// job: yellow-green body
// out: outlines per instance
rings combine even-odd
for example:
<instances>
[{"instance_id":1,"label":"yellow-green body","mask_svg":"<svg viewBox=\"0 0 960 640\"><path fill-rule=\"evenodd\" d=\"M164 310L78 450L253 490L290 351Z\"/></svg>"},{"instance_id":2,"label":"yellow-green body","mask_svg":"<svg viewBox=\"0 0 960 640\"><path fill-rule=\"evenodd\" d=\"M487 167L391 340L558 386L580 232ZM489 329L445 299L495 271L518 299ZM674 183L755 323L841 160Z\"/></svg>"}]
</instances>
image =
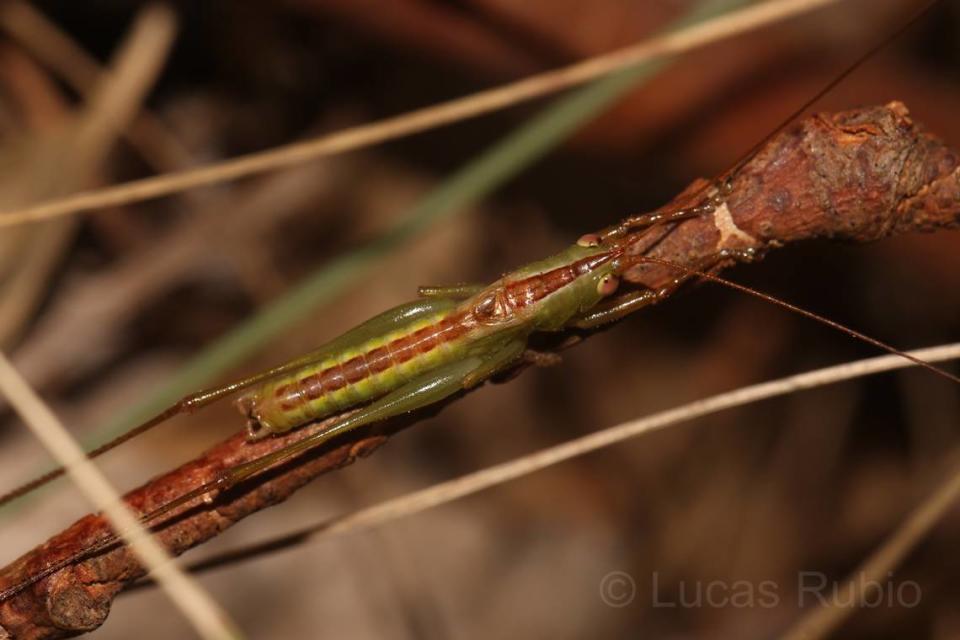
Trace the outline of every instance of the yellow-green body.
<instances>
[{"instance_id":1,"label":"yellow-green body","mask_svg":"<svg viewBox=\"0 0 960 640\"><path fill-rule=\"evenodd\" d=\"M522 353L529 335L535 331L553 331L564 328L572 318L588 310L614 289L599 287L599 283L608 281L616 264L617 250L575 245L560 253L512 272L487 287L459 287L439 290L445 294L455 291L455 297L433 296L391 309L301 360L303 364L259 386L240 400L240 406L248 417L251 437L281 432L380 398L418 378L449 365L471 359L486 361L495 357L497 368L483 371L486 377L512 364ZM467 381L473 384L481 380L472 375Z\"/></svg>"}]
</instances>

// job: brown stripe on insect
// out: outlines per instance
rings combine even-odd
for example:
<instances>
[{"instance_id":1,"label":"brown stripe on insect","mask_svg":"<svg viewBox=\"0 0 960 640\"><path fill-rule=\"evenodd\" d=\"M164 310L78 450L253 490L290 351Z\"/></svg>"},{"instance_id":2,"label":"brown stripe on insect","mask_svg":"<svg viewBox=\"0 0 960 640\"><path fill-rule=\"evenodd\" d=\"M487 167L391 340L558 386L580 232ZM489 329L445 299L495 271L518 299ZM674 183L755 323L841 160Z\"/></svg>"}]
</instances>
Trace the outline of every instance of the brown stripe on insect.
<instances>
[{"instance_id":1,"label":"brown stripe on insect","mask_svg":"<svg viewBox=\"0 0 960 640\"><path fill-rule=\"evenodd\" d=\"M468 329L464 322L466 314L461 313L442 318L437 322L363 353L357 355L344 362L333 365L319 372L313 372L292 383L278 385L274 393L279 408L286 412L295 411L305 404L342 389L349 385L353 385L434 350L440 345L461 337Z\"/></svg>"},{"instance_id":2,"label":"brown stripe on insect","mask_svg":"<svg viewBox=\"0 0 960 640\"><path fill-rule=\"evenodd\" d=\"M343 375L347 383L351 385L362 381L370 375L366 364L361 357L357 356L348 360L341 365Z\"/></svg>"},{"instance_id":3,"label":"brown stripe on insect","mask_svg":"<svg viewBox=\"0 0 960 640\"><path fill-rule=\"evenodd\" d=\"M369 371L373 374L377 374L387 370L393 365L389 352L385 346L371 350L368 354L366 358Z\"/></svg>"},{"instance_id":4,"label":"brown stripe on insect","mask_svg":"<svg viewBox=\"0 0 960 640\"><path fill-rule=\"evenodd\" d=\"M461 313L448 316L444 317L434 324L420 329L410 334L391 341L387 346L393 356L396 363L401 364L410 360L419 355L423 355L432 351L442 344L454 340L467 331L463 325L467 314Z\"/></svg>"},{"instance_id":5,"label":"brown stripe on insect","mask_svg":"<svg viewBox=\"0 0 960 640\"><path fill-rule=\"evenodd\" d=\"M298 382L303 391L303 395L309 400L315 400L319 398L323 395L325 390L322 381L322 377L319 373L314 373L303 378Z\"/></svg>"},{"instance_id":6,"label":"brown stripe on insect","mask_svg":"<svg viewBox=\"0 0 960 640\"><path fill-rule=\"evenodd\" d=\"M437 330L444 321L443 319L437 325L426 327L415 332L409 337L410 343L414 350L418 354L425 354L431 351L438 345L440 341Z\"/></svg>"},{"instance_id":7,"label":"brown stripe on insect","mask_svg":"<svg viewBox=\"0 0 960 640\"><path fill-rule=\"evenodd\" d=\"M616 257L622 252L619 248L609 251L589 256L578 261L513 282L509 282L504 286L500 313L506 316L511 314L517 310L531 305L564 288L579 277L588 274Z\"/></svg>"},{"instance_id":8,"label":"brown stripe on insect","mask_svg":"<svg viewBox=\"0 0 960 640\"><path fill-rule=\"evenodd\" d=\"M327 393L332 393L345 387L348 383L339 364L335 365L321 372L322 381Z\"/></svg>"}]
</instances>

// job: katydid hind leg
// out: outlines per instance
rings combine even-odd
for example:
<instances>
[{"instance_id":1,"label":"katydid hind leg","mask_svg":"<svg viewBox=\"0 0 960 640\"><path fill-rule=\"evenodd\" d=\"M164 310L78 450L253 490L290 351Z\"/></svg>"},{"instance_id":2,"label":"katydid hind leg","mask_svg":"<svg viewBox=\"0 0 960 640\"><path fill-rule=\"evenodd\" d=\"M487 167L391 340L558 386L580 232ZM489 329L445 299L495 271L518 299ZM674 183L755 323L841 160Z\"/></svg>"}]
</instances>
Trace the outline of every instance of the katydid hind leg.
<instances>
[{"instance_id":1,"label":"katydid hind leg","mask_svg":"<svg viewBox=\"0 0 960 640\"><path fill-rule=\"evenodd\" d=\"M484 359L474 356L439 368L414 378L400 387L319 431L263 456L222 471L217 477L151 511L140 516L142 523L155 525L157 519L200 497L215 491L227 489L267 469L317 447L338 436L364 425L379 421L435 403L463 389L465 378L484 363Z\"/></svg>"},{"instance_id":2,"label":"katydid hind leg","mask_svg":"<svg viewBox=\"0 0 960 640\"><path fill-rule=\"evenodd\" d=\"M483 359L481 364L464 379L464 388L470 388L475 386L494 375L504 370L522 357L526 348L526 341L518 338L509 342Z\"/></svg>"},{"instance_id":3,"label":"katydid hind leg","mask_svg":"<svg viewBox=\"0 0 960 640\"><path fill-rule=\"evenodd\" d=\"M229 484L235 484L263 470L314 448L336 437L359 427L413 411L438 402L458 392L472 387L516 360L522 355L525 344L523 340L518 339L511 341L486 356L472 355L463 360L445 365L416 378L327 428L262 457L234 468L228 471Z\"/></svg>"},{"instance_id":4,"label":"katydid hind leg","mask_svg":"<svg viewBox=\"0 0 960 640\"><path fill-rule=\"evenodd\" d=\"M160 518L197 499L215 491L225 490L277 464L295 457L355 428L415 410L440 401L466 388L466 382L472 373L489 369L496 363L509 362L507 355L512 356L517 347L513 342L506 347L484 357L477 355L438 368L412 380L401 387L323 430L264 456L221 472L217 477L149 512L141 515L139 519L144 525L157 525ZM25 581L0 593L0 601L14 594L65 567L90 557L119 543L119 536L111 534L91 546L45 568Z\"/></svg>"},{"instance_id":5,"label":"katydid hind leg","mask_svg":"<svg viewBox=\"0 0 960 640\"><path fill-rule=\"evenodd\" d=\"M483 364L484 359L473 356L463 360L443 366L413 379L391 392L331 425L327 428L304 438L276 451L228 470L227 475L229 486L238 483L270 467L315 448L336 437L360 427L406 413L438 402L464 389L464 382L470 374Z\"/></svg>"},{"instance_id":6,"label":"katydid hind leg","mask_svg":"<svg viewBox=\"0 0 960 640\"><path fill-rule=\"evenodd\" d=\"M221 386L208 388L185 396L158 414L110 441L88 452L87 457L93 459L178 415L195 411L225 397L276 377L320 361L334 354L394 329L401 325L451 309L456 305L456 300L441 298L428 298L397 306L361 324L308 354L262 372ZM56 468L0 496L0 507L41 487L66 474L63 467Z\"/></svg>"}]
</instances>

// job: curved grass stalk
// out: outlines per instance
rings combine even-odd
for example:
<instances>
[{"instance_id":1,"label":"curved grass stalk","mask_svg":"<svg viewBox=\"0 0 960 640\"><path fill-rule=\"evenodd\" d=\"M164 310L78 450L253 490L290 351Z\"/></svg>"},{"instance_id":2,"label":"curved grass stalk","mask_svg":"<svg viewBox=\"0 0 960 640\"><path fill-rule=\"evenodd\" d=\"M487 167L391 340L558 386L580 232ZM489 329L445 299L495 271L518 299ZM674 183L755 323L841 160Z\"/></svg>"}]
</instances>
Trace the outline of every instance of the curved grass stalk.
<instances>
[{"instance_id":1,"label":"curved grass stalk","mask_svg":"<svg viewBox=\"0 0 960 640\"><path fill-rule=\"evenodd\" d=\"M870 590L875 584L883 588L882 583L889 579L889 575L949 511L960 497L960 452L954 451L951 456L945 480L909 514L897 529L867 558L848 576L842 589L835 589L829 601L822 603L805 615L783 636L783 640L816 640L828 637L873 594Z\"/></svg>"},{"instance_id":2,"label":"curved grass stalk","mask_svg":"<svg viewBox=\"0 0 960 640\"><path fill-rule=\"evenodd\" d=\"M242 637L236 626L205 590L178 568L166 551L150 534L126 505L104 475L85 455L79 444L71 437L68 431L23 379L4 355L0 352L0 389L46 449L66 468L70 477L81 491L98 509L102 510L114 528L131 547L144 565L150 569L157 582L204 639L226 640Z\"/></svg>"},{"instance_id":3,"label":"curved grass stalk","mask_svg":"<svg viewBox=\"0 0 960 640\"><path fill-rule=\"evenodd\" d=\"M241 637L239 629L209 595L173 563L163 547L148 533L106 478L87 458L79 445L4 355L0 352L0 390L43 446L66 470L79 489L105 516L130 545L144 566L149 567L168 596L204 639L226 640ZM176 30L176 22L171 10L154 4L139 13L114 58L104 82L90 96L80 116L71 146L72 159L78 167L94 166L110 146L120 128L132 118L166 58Z\"/></svg>"},{"instance_id":4,"label":"curved grass stalk","mask_svg":"<svg viewBox=\"0 0 960 640\"><path fill-rule=\"evenodd\" d=\"M78 93L85 96L90 95L105 75L99 63L66 33L62 31L31 4L25 0L11 0L0 5L0 28L67 83ZM162 121L147 109L141 108L123 133L131 144L136 148L147 163L159 170L169 170L186 167L191 164L189 151L168 131Z\"/></svg>"},{"instance_id":5,"label":"curved grass stalk","mask_svg":"<svg viewBox=\"0 0 960 640\"><path fill-rule=\"evenodd\" d=\"M723 411L773 398L884 372L917 366L898 355L884 355L807 372L745 387L706 398L618 425L469 474L391 499L372 506L253 545L214 556L188 566L191 571L204 571L328 537L380 526L526 476L547 468L651 432L671 427ZM910 522L922 519L924 529L912 528L913 533L898 537L898 559L943 515L946 506L960 491L960 476L950 481L951 491L946 499L939 491L938 511L931 513L929 507L921 507ZM926 362L941 362L960 358L960 342L906 352Z\"/></svg>"},{"instance_id":6,"label":"curved grass stalk","mask_svg":"<svg viewBox=\"0 0 960 640\"><path fill-rule=\"evenodd\" d=\"M707 0L677 24L694 24L609 54L600 55L561 69L539 74L514 83L372 123L348 129L315 139L291 144L229 160L215 165L165 174L78 194L13 211L0 213L0 228L107 207L115 207L277 169L391 140L502 109L529 100L580 85L596 78L640 68L640 66L834 3L840 0L771 0L734 12L707 20L706 16L718 15L716 8L742 4L742 0Z\"/></svg>"},{"instance_id":7,"label":"curved grass stalk","mask_svg":"<svg viewBox=\"0 0 960 640\"><path fill-rule=\"evenodd\" d=\"M604 78L559 100L474 159L421 199L386 233L368 244L328 262L280 298L190 360L163 386L157 389L129 411L121 413L90 438L97 442L108 440L157 413L185 394L201 387L254 353L260 346L281 334L354 283L369 275L377 263L442 219L456 215L483 198L560 144L579 128L608 108L618 99L660 70L663 63L649 64ZM705 0L685 21L702 19L745 0Z\"/></svg>"}]
</instances>

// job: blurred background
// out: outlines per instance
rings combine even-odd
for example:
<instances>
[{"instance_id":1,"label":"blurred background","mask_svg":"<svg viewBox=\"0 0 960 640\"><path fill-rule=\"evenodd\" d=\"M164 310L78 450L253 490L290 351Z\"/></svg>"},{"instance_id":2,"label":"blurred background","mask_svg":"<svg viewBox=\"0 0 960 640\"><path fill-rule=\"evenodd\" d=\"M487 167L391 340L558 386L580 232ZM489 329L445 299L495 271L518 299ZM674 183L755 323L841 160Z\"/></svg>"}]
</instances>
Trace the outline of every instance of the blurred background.
<instances>
[{"instance_id":1,"label":"blurred background","mask_svg":"<svg viewBox=\"0 0 960 640\"><path fill-rule=\"evenodd\" d=\"M252 178L35 225L0 229L0 344L80 439L95 443L174 396L294 357L381 310L412 298L417 285L484 280L555 251L583 233L668 200L693 179L725 169L920 2L850 2L693 52L670 63L545 156L514 170L502 186L388 246L367 268L342 267L418 210L424 198L555 101L553 97L398 141ZM371 532L324 541L206 574L201 580L251 637L449 638L534 637L766 638L782 631L799 616L798 581L816 571L829 584L843 579L939 481L946 454L959 439L960 393L924 372L902 372L795 395L652 434ZM131 123L119 136L116 113L85 96L145 5L117 0L21 3L0 7L0 208L8 210L78 190L211 163L450 99L636 42L695 11L691 0L458 0L320 0L175 2L176 35L162 70L135 72L147 97L127 103ZM275 535L625 421L742 385L873 354L864 344L740 294L708 285L690 289L567 352L559 367L528 371L508 384L487 386L395 438L374 456L313 483L285 504L253 516L187 558ZM822 241L787 248L729 276L904 348L953 341L960 333L958 234L944 231L855 246ZM960 146L960 4L942 1L933 13L866 63L816 107L831 110L902 100L916 118L953 145ZM889 579L917 583L923 596L916 606L882 606L855 613L841 633L849 638L960 638L960 560L954 552L960 521L956 508ZM243 427L239 414L226 402L164 426L102 458L117 486L128 490ZM62 483L0 512L0 547L10 561L88 511L75 490ZM170 603L154 590L121 597L98 638L171 638L192 633ZM194 360L311 278L320 278L319 293L274 336L259 333L217 367ZM47 468L49 459L6 407L0 414L0 481L5 491ZM601 596L605 575L621 571L634 583L634 598L611 605ZM712 583L755 594L754 606L704 601Z\"/></svg>"}]
</instances>

